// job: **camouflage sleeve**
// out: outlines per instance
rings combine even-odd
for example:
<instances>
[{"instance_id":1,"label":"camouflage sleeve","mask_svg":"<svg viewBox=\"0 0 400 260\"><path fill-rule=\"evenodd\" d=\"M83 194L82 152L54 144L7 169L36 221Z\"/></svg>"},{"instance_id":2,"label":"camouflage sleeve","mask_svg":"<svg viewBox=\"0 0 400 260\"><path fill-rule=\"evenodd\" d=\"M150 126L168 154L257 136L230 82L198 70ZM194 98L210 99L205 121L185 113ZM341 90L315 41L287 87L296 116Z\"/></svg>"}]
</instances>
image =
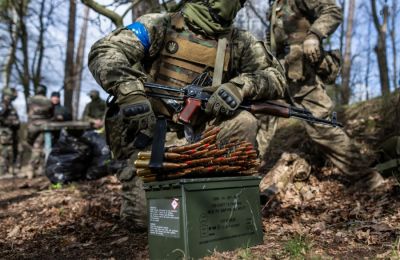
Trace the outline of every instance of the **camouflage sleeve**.
<instances>
[{"instance_id":1,"label":"camouflage sleeve","mask_svg":"<svg viewBox=\"0 0 400 260\"><path fill-rule=\"evenodd\" d=\"M308 15L312 17L313 23L309 31L317 35L322 39L326 38L330 35L335 31L342 21L343 17L342 11L340 7L336 5L336 0L296 0L297 5L301 11Z\"/></svg>"},{"instance_id":2,"label":"camouflage sleeve","mask_svg":"<svg viewBox=\"0 0 400 260\"><path fill-rule=\"evenodd\" d=\"M283 69L278 62L268 50L267 50L262 42L256 40L249 32L239 31L233 34L233 42L232 59L233 69L238 75L229 81L243 87L244 98L253 100L264 99L275 99L283 97L284 93L284 87L286 86L286 82Z\"/></svg>"},{"instance_id":3,"label":"camouflage sleeve","mask_svg":"<svg viewBox=\"0 0 400 260\"><path fill-rule=\"evenodd\" d=\"M155 14L149 14L139 18L138 21L144 25L147 30L150 42L150 47L146 51L144 46L136 35L132 31L125 28L119 28L93 45L89 54L89 69L98 83L109 93L117 96L119 93L126 94L144 93L143 83L146 79L146 75L133 64L141 63L144 59L153 57L158 53L163 41L166 25L168 23L169 15Z\"/></svg>"}]
</instances>

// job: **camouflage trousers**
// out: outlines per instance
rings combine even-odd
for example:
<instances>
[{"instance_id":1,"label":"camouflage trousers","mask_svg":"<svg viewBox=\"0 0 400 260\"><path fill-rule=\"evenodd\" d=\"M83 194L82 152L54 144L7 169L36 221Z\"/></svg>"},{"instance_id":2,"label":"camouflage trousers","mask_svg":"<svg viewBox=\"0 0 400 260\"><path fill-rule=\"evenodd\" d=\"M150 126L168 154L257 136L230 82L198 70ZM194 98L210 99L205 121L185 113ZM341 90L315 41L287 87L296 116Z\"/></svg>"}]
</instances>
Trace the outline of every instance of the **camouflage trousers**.
<instances>
[{"instance_id":1,"label":"camouflage trousers","mask_svg":"<svg viewBox=\"0 0 400 260\"><path fill-rule=\"evenodd\" d=\"M262 162L262 164L267 161L266 154L267 150L274 135L276 131L278 119L277 117L265 115L256 115L256 116L258 120L258 129L256 139L258 147L259 156Z\"/></svg>"},{"instance_id":2,"label":"camouflage trousers","mask_svg":"<svg viewBox=\"0 0 400 260\"><path fill-rule=\"evenodd\" d=\"M319 147L324 154L340 171L349 176L358 177L365 174L368 169L365 159L361 156L359 148L355 144L348 136L343 129L318 124L314 124L303 122L307 132L310 137ZM316 76L316 83L314 84L300 86L295 84L290 85L292 93L294 96L294 100L297 105L307 109L316 117L327 118L330 116L334 106L332 101L328 95L322 82Z\"/></svg>"},{"instance_id":3,"label":"camouflage trousers","mask_svg":"<svg viewBox=\"0 0 400 260\"><path fill-rule=\"evenodd\" d=\"M106 119L106 124L107 134L111 149L114 155L118 154L117 160L126 160L128 166L122 169L116 174L122 185L122 201L120 214L122 220L127 226L136 230L143 230L147 228L147 213L145 193L143 187L143 183L141 179L136 176L136 170L133 166L139 152L143 150L151 150L151 143L145 147L137 148L131 144L136 141L132 139L124 144L114 143L112 139L116 134L122 140L131 138L128 134L121 137L121 133L126 133L122 128L124 127L122 121L118 117L110 117ZM256 119L253 115L246 111L238 111L232 118L219 118L210 120L193 130L199 133L212 126L217 126L221 129L216 140L223 140L234 136L257 145L257 131L260 127L260 121ZM178 138L177 132L168 132L166 139L166 146L175 145L183 145L187 143L186 138Z\"/></svg>"},{"instance_id":4,"label":"camouflage trousers","mask_svg":"<svg viewBox=\"0 0 400 260\"><path fill-rule=\"evenodd\" d=\"M32 178L38 175L39 175L43 174L44 166L45 155L43 150L44 146L44 134L37 128L37 124L40 122L36 122L28 126L28 142L31 147L31 155L28 168L27 175L28 178Z\"/></svg>"},{"instance_id":5,"label":"camouflage trousers","mask_svg":"<svg viewBox=\"0 0 400 260\"><path fill-rule=\"evenodd\" d=\"M0 175L10 173L10 167L12 166L13 154L13 147L12 145L0 144Z\"/></svg>"},{"instance_id":6,"label":"camouflage trousers","mask_svg":"<svg viewBox=\"0 0 400 260\"><path fill-rule=\"evenodd\" d=\"M379 173L368 167L368 164L361 154L359 149L356 145L341 128L303 122L303 124L309 137L317 144L321 151L332 163L336 167L343 173L347 175L354 189L372 190L380 185L383 180ZM299 182L305 181L311 171L311 167L304 158L297 154L292 154L284 153L280 159L270 171L265 176L260 184L260 191L269 197L274 194L285 191L287 185L291 182ZM333 102L327 94L324 86L317 77L316 84L304 85L300 85L293 84L290 86L296 105L307 109L315 116L323 118L329 117L333 107Z\"/></svg>"}]
</instances>

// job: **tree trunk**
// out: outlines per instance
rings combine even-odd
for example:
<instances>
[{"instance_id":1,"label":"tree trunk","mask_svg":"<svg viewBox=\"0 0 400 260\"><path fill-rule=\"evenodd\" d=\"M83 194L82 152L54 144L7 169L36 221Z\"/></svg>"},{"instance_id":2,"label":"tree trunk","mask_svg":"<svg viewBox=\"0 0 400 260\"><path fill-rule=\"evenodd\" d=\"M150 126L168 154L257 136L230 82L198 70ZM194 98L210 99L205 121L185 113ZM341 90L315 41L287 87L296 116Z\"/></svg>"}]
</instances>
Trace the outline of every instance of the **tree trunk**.
<instances>
[{"instance_id":1,"label":"tree trunk","mask_svg":"<svg viewBox=\"0 0 400 260\"><path fill-rule=\"evenodd\" d=\"M75 0L70 0L69 16L68 27L68 34L67 45L65 65L64 84L64 106L72 113L74 112L72 104L73 100L74 84L74 62L75 40L75 31L76 9L76 4Z\"/></svg>"},{"instance_id":2,"label":"tree trunk","mask_svg":"<svg viewBox=\"0 0 400 260\"><path fill-rule=\"evenodd\" d=\"M73 105L75 109L73 115L74 120L77 120L79 116L79 109L80 95L82 79L82 75L84 66L83 67L84 61L84 54L86 43L88 25L89 17L89 12L90 10L88 6L85 7L84 16L84 20L82 25L80 37L77 50L75 68L75 78L74 105Z\"/></svg>"},{"instance_id":3,"label":"tree trunk","mask_svg":"<svg viewBox=\"0 0 400 260\"><path fill-rule=\"evenodd\" d=\"M391 22L391 28L390 35L392 48L393 66L393 86L396 90L398 87L397 68L397 55L396 36L396 28L397 8L397 0L393 0L392 4L392 8L391 15L392 13Z\"/></svg>"},{"instance_id":4,"label":"tree trunk","mask_svg":"<svg viewBox=\"0 0 400 260\"><path fill-rule=\"evenodd\" d=\"M35 57L32 63L32 79L35 90L41 83L42 79L42 66L44 55L45 48L44 45L44 36L46 28L44 22L46 0L42 0L39 13L39 33L35 55Z\"/></svg>"},{"instance_id":5,"label":"tree trunk","mask_svg":"<svg viewBox=\"0 0 400 260\"><path fill-rule=\"evenodd\" d=\"M367 42L368 45L367 50L367 54L366 71L364 79L364 82L366 94L366 100L369 100L369 83L371 63L371 46L370 42ZM367 36L369 40L371 38L372 30L371 25L371 21L369 21L368 26L368 32Z\"/></svg>"},{"instance_id":6,"label":"tree trunk","mask_svg":"<svg viewBox=\"0 0 400 260\"><path fill-rule=\"evenodd\" d=\"M19 34L20 34L18 17L19 17L13 5L9 11L10 13L11 11L11 16L9 22L8 20L9 25L8 26L11 42L9 50L9 53L6 55L3 67L3 77L5 85L7 87L10 83L11 76L12 70L12 66L14 65L15 61L15 57L17 49L17 44L19 40Z\"/></svg>"},{"instance_id":7,"label":"tree trunk","mask_svg":"<svg viewBox=\"0 0 400 260\"><path fill-rule=\"evenodd\" d=\"M123 26L123 17L121 16L117 13L112 10L109 9L105 6L100 4L93 0L82 0L82 3L88 6L93 10L98 13L109 18L116 27L120 27Z\"/></svg>"},{"instance_id":8,"label":"tree trunk","mask_svg":"<svg viewBox=\"0 0 400 260\"><path fill-rule=\"evenodd\" d=\"M382 25L379 20L379 15L376 8L376 0L371 0L372 15L374 23L378 36L377 44L375 50L377 56L380 78L381 88L381 92L383 96L387 96L390 92L390 85L388 68L387 53L387 45L386 43L387 27L389 13L387 4L384 5L382 15L383 13L383 20Z\"/></svg>"},{"instance_id":9,"label":"tree trunk","mask_svg":"<svg viewBox=\"0 0 400 260\"><path fill-rule=\"evenodd\" d=\"M18 5L17 9L20 32L19 36L21 43L22 59L22 69L19 69L19 74L20 82L23 86L25 97L28 98L30 94L30 81L31 75L30 77L29 54L29 45L27 28L25 23L25 19L27 11L27 7L24 0L18 1Z\"/></svg>"},{"instance_id":10,"label":"tree trunk","mask_svg":"<svg viewBox=\"0 0 400 260\"><path fill-rule=\"evenodd\" d=\"M351 52L352 45L353 27L353 22L355 10L355 0L350 0L349 3L347 22L345 40L345 50L343 62L342 77L341 103L345 105L349 103L351 94L350 82L351 76L351 65L352 61Z\"/></svg>"},{"instance_id":11,"label":"tree trunk","mask_svg":"<svg viewBox=\"0 0 400 260\"><path fill-rule=\"evenodd\" d=\"M339 44L339 49L343 57L344 52L344 48L345 34L345 25L343 21L340 25ZM340 103L338 104L344 103L340 100L342 99L341 94L341 92L342 78L340 74L340 83L339 81L334 89L334 96L335 94L336 103ZM342 11L344 12L346 1L344 0L340 0L338 1Z\"/></svg>"}]
</instances>

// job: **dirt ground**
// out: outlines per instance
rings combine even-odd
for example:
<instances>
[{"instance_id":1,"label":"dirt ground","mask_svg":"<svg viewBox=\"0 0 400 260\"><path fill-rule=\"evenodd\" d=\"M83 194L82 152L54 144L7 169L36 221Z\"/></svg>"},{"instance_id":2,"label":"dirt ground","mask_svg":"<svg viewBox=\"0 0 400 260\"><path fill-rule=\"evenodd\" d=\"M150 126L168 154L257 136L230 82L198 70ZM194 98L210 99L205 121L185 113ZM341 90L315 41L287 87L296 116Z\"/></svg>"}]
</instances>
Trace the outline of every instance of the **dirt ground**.
<instances>
[{"instance_id":1,"label":"dirt ground","mask_svg":"<svg viewBox=\"0 0 400 260\"><path fill-rule=\"evenodd\" d=\"M350 192L348 183L329 166L321 161L310 142L304 139L304 132L295 125L290 131L281 127L271 153L271 158L277 158L283 150L273 149L284 141L287 147L299 147L315 155L311 158L315 164L311 178L307 182L290 185L287 191L263 207L264 244L256 247L239 249L233 252L214 253L209 259L400 259L400 187L394 179L387 179L384 185L373 192L362 191ZM143 233L132 233L121 227L119 217L120 195L120 186L115 177L110 176L96 181L75 183L63 186L50 184L45 177L28 180L21 178L0 178L0 259L148 259L147 235ZM381 124L380 117L373 113L367 117L360 118L360 111L368 112L368 107L353 107L347 122L349 133L359 141L363 140L365 146L375 146L385 134L377 125ZM366 154L371 150L364 148Z\"/></svg>"},{"instance_id":2,"label":"dirt ground","mask_svg":"<svg viewBox=\"0 0 400 260\"><path fill-rule=\"evenodd\" d=\"M215 253L210 259L280 259L284 258L303 259L359 259L366 258L399 259L400 215L400 187L392 180L388 180L382 188L375 192L348 193L342 183L335 179L327 168L319 174L312 177L307 186L313 195L305 197L295 186L290 187L285 197L269 204L263 211L264 245L245 249L239 249L235 252ZM97 181L72 184L62 187L50 185L43 176L30 181L23 179L0 179L0 259L7 259L144 259L148 258L147 237L145 233L131 233L120 227L118 214L120 199L118 195L120 187L115 177L107 177Z\"/></svg>"}]
</instances>

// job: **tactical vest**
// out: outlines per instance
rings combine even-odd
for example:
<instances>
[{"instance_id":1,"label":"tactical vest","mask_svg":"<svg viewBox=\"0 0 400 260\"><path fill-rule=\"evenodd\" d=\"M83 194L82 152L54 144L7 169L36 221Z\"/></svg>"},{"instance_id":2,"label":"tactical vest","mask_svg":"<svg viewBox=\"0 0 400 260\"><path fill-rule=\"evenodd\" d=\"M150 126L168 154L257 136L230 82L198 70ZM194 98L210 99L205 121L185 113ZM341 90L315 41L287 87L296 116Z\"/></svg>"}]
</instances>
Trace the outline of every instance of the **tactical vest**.
<instances>
[{"instance_id":1,"label":"tactical vest","mask_svg":"<svg viewBox=\"0 0 400 260\"><path fill-rule=\"evenodd\" d=\"M171 20L171 24L167 30L163 47L157 60L152 65L150 73L154 82L171 86L183 87L189 84L203 72L212 72L215 66L218 41L213 39L206 39L184 28L184 19L181 14L177 13L172 16ZM224 62L224 72L228 71L230 48L227 47Z\"/></svg>"},{"instance_id":2,"label":"tactical vest","mask_svg":"<svg viewBox=\"0 0 400 260\"><path fill-rule=\"evenodd\" d=\"M288 78L294 81L301 81L305 79L304 73L303 50L303 43L311 26L310 22L304 14L299 9L296 4L295 0L276 0L273 5L271 13L271 28L270 33L271 49L278 59L285 60Z\"/></svg>"},{"instance_id":3,"label":"tactical vest","mask_svg":"<svg viewBox=\"0 0 400 260\"><path fill-rule=\"evenodd\" d=\"M46 98L47 97L41 96L33 96L29 101L29 111L28 115L30 120L49 119L52 117L53 111L53 107L51 101Z\"/></svg>"},{"instance_id":4,"label":"tactical vest","mask_svg":"<svg viewBox=\"0 0 400 260\"><path fill-rule=\"evenodd\" d=\"M180 13L172 14L170 26L167 29L163 46L157 59L152 63L150 71L148 71L152 82L181 88L193 82L202 73L207 72L212 77L216 62L218 46L218 40L212 39L207 39L186 29L184 19ZM172 108L166 104L169 100L150 99L155 112L171 117L175 114ZM223 76L228 71L230 58L230 47L228 45L225 51L223 69Z\"/></svg>"},{"instance_id":5,"label":"tactical vest","mask_svg":"<svg viewBox=\"0 0 400 260\"><path fill-rule=\"evenodd\" d=\"M272 12L275 12L275 16L274 21L271 20L271 32L275 38L276 44L276 52L278 56L282 55L286 55L288 51L287 48L294 44L302 44L304 41L311 26L310 22L307 18L296 5L296 1L292 0L277 0L274 4ZM270 15L274 17L274 14Z\"/></svg>"}]
</instances>

